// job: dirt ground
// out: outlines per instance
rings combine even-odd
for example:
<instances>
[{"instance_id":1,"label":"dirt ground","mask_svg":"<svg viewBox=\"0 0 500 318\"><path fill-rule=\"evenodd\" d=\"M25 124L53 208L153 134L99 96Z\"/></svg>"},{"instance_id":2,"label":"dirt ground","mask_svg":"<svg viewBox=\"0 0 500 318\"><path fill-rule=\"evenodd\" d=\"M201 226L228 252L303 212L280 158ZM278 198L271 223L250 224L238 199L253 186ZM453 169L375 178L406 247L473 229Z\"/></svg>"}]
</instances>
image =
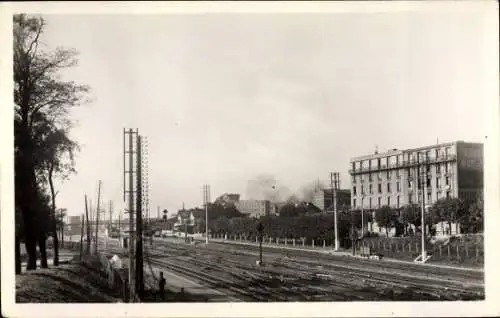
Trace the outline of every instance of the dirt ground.
<instances>
[{"instance_id":1,"label":"dirt ground","mask_svg":"<svg viewBox=\"0 0 500 318\"><path fill-rule=\"evenodd\" d=\"M119 295L108 287L106 280L95 270L76 263L71 263L45 269L38 269L34 271L30 271L16 276L16 302L21 303L81 303L92 302L105 303L120 302Z\"/></svg>"}]
</instances>

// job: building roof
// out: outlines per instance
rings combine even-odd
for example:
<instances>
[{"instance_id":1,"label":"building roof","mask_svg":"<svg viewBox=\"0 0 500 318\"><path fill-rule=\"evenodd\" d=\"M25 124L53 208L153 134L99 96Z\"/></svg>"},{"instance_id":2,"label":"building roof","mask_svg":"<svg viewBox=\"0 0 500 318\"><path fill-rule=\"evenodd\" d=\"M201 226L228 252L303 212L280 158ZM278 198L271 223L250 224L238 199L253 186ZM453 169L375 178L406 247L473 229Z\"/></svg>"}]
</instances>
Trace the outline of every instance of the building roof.
<instances>
[{"instance_id":1,"label":"building roof","mask_svg":"<svg viewBox=\"0 0 500 318\"><path fill-rule=\"evenodd\" d=\"M350 160L350 162L362 160L373 159L384 158L388 156L390 156L402 154L409 152L413 152L418 151L440 147L452 146L458 143L463 143L463 141L454 141L456 142L451 142L435 144L420 147L416 148L401 149L391 149L385 152L381 152L365 155L353 157Z\"/></svg>"},{"instance_id":2,"label":"building roof","mask_svg":"<svg viewBox=\"0 0 500 318\"><path fill-rule=\"evenodd\" d=\"M167 222L170 223L175 223L177 220L177 216L172 216L174 217L167 218Z\"/></svg>"},{"instance_id":3,"label":"building roof","mask_svg":"<svg viewBox=\"0 0 500 318\"><path fill-rule=\"evenodd\" d=\"M176 218L180 215L181 219L185 219L190 218L190 215L193 214L193 217L196 218L204 217L205 213L205 209L195 208L193 209L185 210L179 210L177 214L178 215Z\"/></svg>"},{"instance_id":4,"label":"building roof","mask_svg":"<svg viewBox=\"0 0 500 318\"><path fill-rule=\"evenodd\" d=\"M314 192L313 195L323 194L324 195L326 194L331 195L332 193L332 189L330 188L326 188L319 191ZM337 189L336 193L350 193L350 189Z\"/></svg>"}]
</instances>

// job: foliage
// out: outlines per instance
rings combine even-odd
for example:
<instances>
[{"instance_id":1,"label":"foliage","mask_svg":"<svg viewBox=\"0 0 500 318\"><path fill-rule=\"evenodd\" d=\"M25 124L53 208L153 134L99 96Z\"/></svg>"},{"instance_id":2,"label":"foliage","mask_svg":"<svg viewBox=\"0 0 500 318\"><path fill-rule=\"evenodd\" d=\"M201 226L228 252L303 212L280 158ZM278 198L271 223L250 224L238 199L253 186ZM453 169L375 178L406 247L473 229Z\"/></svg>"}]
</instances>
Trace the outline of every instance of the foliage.
<instances>
[{"instance_id":1,"label":"foliage","mask_svg":"<svg viewBox=\"0 0 500 318\"><path fill-rule=\"evenodd\" d=\"M417 204L408 204L401 209L401 221L405 226L410 224L415 226L416 227L417 227L421 226L421 207Z\"/></svg>"},{"instance_id":2,"label":"foliage","mask_svg":"<svg viewBox=\"0 0 500 318\"><path fill-rule=\"evenodd\" d=\"M206 223L204 218L196 218L195 221L195 232L200 233L205 233L206 227Z\"/></svg>"},{"instance_id":3,"label":"foliage","mask_svg":"<svg viewBox=\"0 0 500 318\"><path fill-rule=\"evenodd\" d=\"M476 233L484 231L484 202L481 197L474 202L469 205L467 211L467 217L463 221L463 230L467 233Z\"/></svg>"},{"instance_id":4,"label":"foliage","mask_svg":"<svg viewBox=\"0 0 500 318\"><path fill-rule=\"evenodd\" d=\"M292 202L288 202L282 206L279 210L279 215L283 217L295 217L297 216L306 214L306 209L304 205L300 205L296 203Z\"/></svg>"},{"instance_id":5,"label":"foliage","mask_svg":"<svg viewBox=\"0 0 500 318\"><path fill-rule=\"evenodd\" d=\"M68 116L72 107L80 105L89 89L85 86L61 79L60 70L77 65L76 51L58 47L52 51L43 50L40 40L46 24L43 19L22 14L13 16L13 34L14 112L15 197L16 209L21 213L16 213L16 223L23 222L25 241L29 256L28 269L36 269L36 242L42 242L49 227L48 223L55 210L55 192L52 178L56 175L64 178L74 171L73 155L79 146L69 138L69 131L72 126ZM49 184L52 204L44 205L47 182ZM52 212L45 211L48 205Z\"/></svg>"},{"instance_id":6,"label":"foliage","mask_svg":"<svg viewBox=\"0 0 500 318\"><path fill-rule=\"evenodd\" d=\"M232 218L235 217L241 217L245 214L243 214L237 210L234 206L230 205L223 205L219 203L210 203L208 206L208 218L211 219L216 219L222 217Z\"/></svg>"},{"instance_id":7,"label":"foliage","mask_svg":"<svg viewBox=\"0 0 500 318\"><path fill-rule=\"evenodd\" d=\"M365 210L363 211L359 210L361 209L351 210L351 219L356 229L361 229L363 221L366 229L367 224L373 221L373 219L372 214Z\"/></svg>"},{"instance_id":8,"label":"foliage","mask_svg":"<svg viewBox=\"0 0 500 318\"><path fill-rule=\"evenodd\" d=\"M467 217L468 210L465 204L465 202L460 199L456 198L445 198L439 200L434 203L430 210L434 224L436 221L443 222L447 222L450 228L452 223L457 223L465 220Z\"/></svg>"},{"instance_id":9,"label":"foliage","mask_svg":"<svg viewBox=\"0 0 500 318\"><path fill-rule=\"evenodd\" d=\"M246 217L234 218L220 218L210 221L209 226L210 230L215 234L244 235L250 239L254 239L257 235L257 225L260 221L264 227L262 233L264 237L297 239L304 238L309 242L314 239L320 241L324 240L330 245L334 243L334 218L332 214L318 214L316 215L305 215L289 217L273 216L265 216L258 219ZM339 238L342 246L346 246L349 240L350 222L350 212L339 212L338 226L339 234Z\"/></svg>"},{"instance_id":10,"label":"foliage","mask_svg":"<svg viewBox=\"0 0 500 318\"><path fill-rule=\"evenodd\" d=\"M382 206L382 207L376 210L375 213L375 220L379 226L384 227L385 227L386 231L386 235L388 236L388 229L394 226L397 220L397 215L393 209L388 206Z\"/></svg>"},{"instance_id":11,"label":"foliage","mask_svg":"<svg viewBox=\"0 0 500 318\"><path fill-rule=\"evenodd\" d=\"M321 210L312 204L307 202L301 201L294 201L290 200L282 206L281 206L278 213L280 217L294 217L306 215L310 215L314 214L321 213Z\"/></svg>"}]
</instances>

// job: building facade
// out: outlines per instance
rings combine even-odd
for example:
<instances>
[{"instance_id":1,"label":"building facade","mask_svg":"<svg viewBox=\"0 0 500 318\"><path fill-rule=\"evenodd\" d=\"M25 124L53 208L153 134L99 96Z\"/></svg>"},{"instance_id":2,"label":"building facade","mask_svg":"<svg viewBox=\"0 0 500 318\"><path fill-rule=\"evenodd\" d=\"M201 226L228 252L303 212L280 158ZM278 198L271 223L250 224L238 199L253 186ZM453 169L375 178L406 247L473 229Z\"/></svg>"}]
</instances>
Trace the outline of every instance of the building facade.
<instances>
[{"instance_id":1,"label":"building facade","mask_svg":"<svg viewBox=\"0 0 500 318\"><path fill-rule=\"evenodd\" d=\"M468 143L461 141L456 142L439 144L418 148L402 150L394 149L386 152L357 157L350 159L351 191L351 204L353 209L375 209L387 205L394 208L400 208L407 204L416 203L421 204L423 199L427 209L438 200L442 198L459 198L471 200L483 195L483 143Z\"/></svg>"},{"instance_id":2,"label":"building facade","mask_svg":"<svg viewBox=\"0 0 500 318\"><path fill-rule=\"evenodd\" d=\"M65 231L66 232L70 235L79 235L81 232L81 217L79 216L69 216L68 218L68 222L66 226Z\"/></svg>"},{"instance_id":3,"label":"building facade","mask_svg":"<svg viewBox=\"0 0 500 318\"><path fill-rule=\"evenodd\" d=\"M313 204L322 211L327 212L333 212L333 208L332 204L333 200L333 189L321 189L323 190L318 190L313 193L312 205ZM336 191L336 197L335 195L338 210L350 209L351 203L351 194L350 189L340 189Z\"/></svg>"},{"instance_id":4,"label":"building facade","mask_svg":"<svg viewBox=\"0 0 500 318\"><path fill-rule=\"evenodd\" d=\"M271 212L271 202L267 200L239 200L241 201L235 202L235 206L238 211L251 217L255 217L260 218L258 217L269 215Z\"/></svg>"}]
</instances>

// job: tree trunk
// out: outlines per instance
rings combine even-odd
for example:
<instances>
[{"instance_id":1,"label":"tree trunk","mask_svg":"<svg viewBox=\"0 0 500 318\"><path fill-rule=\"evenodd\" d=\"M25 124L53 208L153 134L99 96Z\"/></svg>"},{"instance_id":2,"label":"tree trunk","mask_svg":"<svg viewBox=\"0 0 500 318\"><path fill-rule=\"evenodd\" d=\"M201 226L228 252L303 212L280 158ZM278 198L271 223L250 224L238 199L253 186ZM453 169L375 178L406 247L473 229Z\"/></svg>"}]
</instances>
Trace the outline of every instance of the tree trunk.
<instances>
[{"instance_id":1,"label":"tree trunk","mask_svg":"<svg viewBox=\"0 0 500 318\"><path fill-rule=\"evenodd\" d=\"M385 227L386 235L388 237L389 237L388 234L388 226Z\"/></svg>"},{"instance_id":2,"label":"tree trunk","mask_svg":"<svg viewBox=\"0 0 500 318\"><path fill-rule=\"evenodd\" d=\"M451 221L448 221L449 229L449 235L452 235L452 230Z\"/></svg>"},{"instance_id":3,"label":"tree trunk","mask_svg":"<svg viewBox=\"0 0 500 318\"><path fill-rule=\"evenodd\" d=\"M47 256L46 249L46 238L45 233L40 233L38 237L38 243L40 252L41 264L41 268L48 268Z\"/></svg>"},{"instance_id":4,"label":"tree trunk","mask_svg":"<svg viewBox=\"0 0 500 318\"><path fill-rule=\"evenodd\" d=\"M36 250L36 233L35 233L37 226L33 223L35 223L33 216L34 212L31 208L30 204L28 202L23 208L24 227L25 231L24 230L25 236L25 243L26 251L28 255L27 270L35 270L37 265L36 264L37 259Z\"/></svg>"},{"instance_id":5,"label":"tree trunk","mask_svg":"<svg viewBox=\"0 0 500 318\"><path fill-rule=\"evenodd\" d=\"M51 220L52 228L53 245L54 251L54 266L58 266L59 264L59 242L57 232L56 214L55 197L56 196L53 183L53 168L51 165L48 176L51 194L52 212L52 216Z\"/></svg>"},{"instance_id":6,"label":"tree trunk","mask_svg":"<svg viewBox=\"0 0 500 318\"><path fill-rule=\"evenodd\" d=\"M33 150L29 124L29 118L28 113L29 107L28 103L30 94L26 93L23 97L23 101L21 106L22 114L22 119L21 128L17 137L19 141L19 149L17 155L17 164L15 168L16 176L17 192L19 193L18 202L23 218L25 243L28 256L27 270L35 270L37 257L36 252L36 232L39 227L36 216L37 210L34 206L37 201L37 188L34 164Z\"/></svg>"},{"instance_id":7,"label":"tree trunk","mask_svg":"<svg viewBox=\"0 0 500 318\"><path fill-rule=\"evenodd\" d=\"M21 262L20 243L20 239L19 235L16 235L15 238L15 271L16 275L21 273Z\"/></svg>"},{"instance_id":8,"label":"tree trunk","mask_svg":"<svg viewBox=\"0 0 500 318\"><path fill-rule=\"evenodd\" d=\"M35 270L36 268L36 259L37 261L36 252L36 244L35 239L34 239L32 234L27 233L25 238L25 242L26 250L28 254L27 270Z\"/></svg>"}]
</instances>

